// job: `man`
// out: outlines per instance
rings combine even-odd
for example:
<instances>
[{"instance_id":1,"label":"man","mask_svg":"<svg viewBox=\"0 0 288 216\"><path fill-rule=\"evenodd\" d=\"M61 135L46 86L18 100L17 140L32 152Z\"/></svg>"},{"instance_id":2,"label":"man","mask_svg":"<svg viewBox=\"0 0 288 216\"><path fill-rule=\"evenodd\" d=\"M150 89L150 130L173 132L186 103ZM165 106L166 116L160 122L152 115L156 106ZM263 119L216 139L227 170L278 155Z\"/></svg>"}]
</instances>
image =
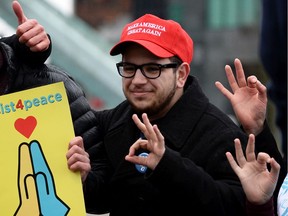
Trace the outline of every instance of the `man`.
<instances>
[{"instance_id":1,"label":"man","mask_svg":"<svg viewBox=\"0 0 288 216\"><path fill-rule=\"evenodd\" d=\"M95 118L92 112L89 104L81 87L64 71L52 65L44 64L51 52L51 45L49 37L42 26L35 19L28 19L25 15L19 2L13 1L12 6L19 23L16 34L10 37L2 37L0 40L0 95L11 93L27 89L62 81L64 83L69 102L75 133L78 136L82 136L87 147L92 146L94 138L96 135Z\"/></svg>"},{"instance_id":2,"label":"man","mask_svg":"<svg viewBox=\"0 0 288 216\"><path fill-rule=\"evenodd\" d=\"M276 142L265 121L267 101L266 87L254 76L248 77L246 81L244 72L241 63L239 59L235 59L235 65L237 77L237 83L230 66L225 67L228 80L233 92L232 94L220 83L216 81L216 87L230 100L237 118L242 126L244 131L248 134L250 134L246 151L249 152L247 157L248 163L246 163L244 158L240 158L239 153L241 146L238 137L234 140L236 147L236 153L240 168L231 162L233 161L231 153L226 153L229 163L239 178L243 187L248 201L247 203L249 215L257 215L252 213L259 209L266 213L278 215L276 207L273 213L273 203L271 198L274 194L274 205L276 206L279 189L284 179L287 172L285 169L283 159L278 149ZM138 127L145 135L148 140L139 140L131 146L129 154L126 159L132 162L147 166L152 169L159 163L165 149L163 137L156 125L152 126L147 118L147 114L143 114L143 125L135 114L133 118ZM149 150L156 153L154 159L152 156L150 161L134 155L135 151L140 148ZM258 136L258 142L255 148L256 152L269 152L273 158L271 160L269 155L265 153L259 153L257 161L255 159L254 147L250 147L254 144L254 134ZM250 177L252 167L253 173L258 172L256 179ZM280 163L282 167L279 180L278 179L280 167ZM271 172L269 172L270 168L265 161L271 165ZM247 182L249 177L251 182ZM265 203L265 207L260 205ZM269 206L269 211L265 208Z\"/></svg>"},{"instance_id":3,"label":"man","mask_svg":"<svg viewBox=\"0 0 288 216\"><path fill-rule=\"evenodd\" d=\"M213 215L245 215L245 196L239 180L231 168L225 157L227 151L233 152L233 140L238 137L242 143L247 143L247 135L225 114L209 102L200 87L196 78L190 75L190 65L193 55L193 41L179 24L171 20L163 20L148 13L124 27L119 43L112 48L110 54L115 55L122 54L122 61L117 64L118 73L123 77L122 81L123 91L127 100L110 110L95 112L99 135L97 139L99 143L88 150L91 162L91 171L83 150L83 143L81 137L77 137L70 142L67 155L68 165L71 170L80 170L82 174L86 208L89 213L103 213L110 212L110 215L180 215L188 214Z\"/></svg>"}]
</instances>

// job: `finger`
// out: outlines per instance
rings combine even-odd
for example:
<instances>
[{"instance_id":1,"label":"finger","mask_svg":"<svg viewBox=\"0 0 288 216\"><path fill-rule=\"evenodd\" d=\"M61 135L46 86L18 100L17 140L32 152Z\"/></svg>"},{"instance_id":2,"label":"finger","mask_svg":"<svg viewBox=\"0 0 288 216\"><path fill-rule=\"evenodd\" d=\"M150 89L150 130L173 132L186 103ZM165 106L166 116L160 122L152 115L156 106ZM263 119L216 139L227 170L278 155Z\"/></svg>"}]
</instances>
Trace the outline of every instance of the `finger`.
<instances>
[{"instance_id":1,"label":"finger","mask_svg":"<svg viewBox=\"0 0 288 216\"><path fill-rule=\"evenodd\" d=\"M30 50L34 52L37 52L44 51L48 49L50 44L50 41L46 33L45 32L45 36L43 37L39 35L34 37L27 42L26 45L26 46L30 47Z\"/></svg>"},{"instance_id":2,"label":"finger","mask_svg":"<svg viewBox=\"0 0 288 216\"><path fill-rule=\"evenodd\" d=\"M249 76L247 79L247 83L248 87L252 88L256 88L257 84L257 80L258 81L256 76L252 75L253 76Z\"/></svg>"},{"instance_id":3,"label":"finger","mask_svg":"<svg viewBox=\"0 0 288 216\"><path fill-rule=\"evenodd\" d=\"M272 177L275 182L277 182L281 166L280 168L280 166L273 157L272 159L271 157L270 163L271 167L271 171L270 172Z\"/></svg>"},{"instance_id":4,"label":"finger","mask_svg":"<svg viewBox=\"0 0 288 216\"><path fill-rule=\"evenodd\" d=\"M140 165L147 166L148 162L147 164L148 159L147 157L132 155L134 156L130 155L126 155L125 157L125 161L126 160L132 163Z\"/></svg>"},{"instance_id":5,"label":"finger","mask_svg":"<svg viewBox=\"0 0 288 216\"><path fill-rule=\"evenodd\" d=\"M230 152L226 152L226 157L231 167L238 177L238 172L239 172L241 168L240 168L234 159L231 153Z\"/></svg>"},{"instance_id":6,"label":"finger","mask_svg":"<svg viewBox=\"0 0 288 216\"><path fill-rule=\"evenodd\" d=\"M76 171L85 172L89 172L91 168L89 156L90 155L84 154L75 153L69 158L67 162L68 166L69 169L75 172Z\"/></svg>"},{"instance_id":7,"label":"finger","mask_svg":"<svg viewBox=\"0 0 288 216\"><path fill-rule=\"evenodd\" d=\"M75 136L77 137L72 138L70 142L69 143L68 148L69 150L72 146L76 145L83 149L84 149L84 145L83 138L80 136Z\"/></svg>"},{"instance_id":8,"label":"finger","mask_svg":"<svg viewBox=\"0 0 288 216\"><path fill-rule=\"evenodd\" d=\"M148 140L140 139L139 139L129 148L129 152L128 155L130 156L134 156L136 151L139 149L147 149L148 144Z\"/></svg>"},{"instance_id":9,"label":"finger","mask_svg":"<svg viewBox=\"0 0 288 216\"><path fill-rule=\"evenodd\" d=\"M140 130L141 132L145 134L146 128L146 126L141 121L136 114L133 114L132 117L133 120L136 125Z\"/></svg>"},{"instance_id":10,"label":"finger","mask_svg":"<svg viewBox=\"0 0 288 216\"><path fill-rule=\"evenodd\" d=\"M91 168L91 167L90 163L86 163L81 161L78 161L68 166L69 170L71 170L73 172L87 173L90 172Z\"/></svg>"},{"instance_id":11,"label":"finger","mask_svg":"<svg viewBox=\"0 0 288 216\"><path fill-rule=\"evenodd\" d=\"M18 22L19 26L20 25L25 22L27 21L27 17L26 17L20 4L18 1L13 1L12 3L12 7L16 16L17 16Z\"/></svg>"},{"instance_id":12,"label":"finger","mask_svg":"<svg viewBox=\"0 0 288 216\"><path fill-rule=\"evenodd\" d=\"M239 87L245 87L247 85L246 82L245 74L243 69L241 61L237 58L234 60L234 64L236 71L236 75Z\"/></svg>"},{"instance_id":13,"label":"finger","mask_svg":"<svg viewBox=\"0 0 288 216\"><path fill-rule=\"evenodd\" d=\"M41 41L49 39L47 35L43 26L39 24L36 20L33 20L31 19L17 28L17 34L20 36L19 41L22 43L27 43L26 45L30 47L31 46L35 46L36 44L41 42Z\"/></svg>"},{"instance_id":14,"label":"finger","mask_svg":"<svg viewBox=\"0 0 288 216\"><path fill-rule=\"evenodd\" d=\"M25 43L35 36L35 32L38 33L41 31L41 26L42 28L42 32L44 28L40 25L39 25L37 20L33 19L30 19L18 26L16 30L16 33L19 37L19 42L21 43Z\"/></svg>"},{"instance_id":15,"label":"finger","mask_svg":"<svg viewBox=\"0 0 288 216\"><path fill-rule=\"evenodd\" d=\"M73 164L78 162L90 162L89 155L85 150L80 147L76 145L73 145L68 151L66 155L67 163L69 170Z\"/></svg>"},{"instance_id":16,"label":"finger","mask_svg":"<svg viewBox=\"0 0 288 216\"><path fill-rule=\"evenodd\" d=\"M153 141L157 141L157 136L155 132L151 123L150 122L146 113L143 113L142 116L143 122L145 126L146 130L145 129L145 134L143 130L143 132L144 134L146 138Z\"/></svg>"},{"instance_id":17,"label":"finger","mask_svg":"<svg viewBox=\"0 0 288 216\"><path fill-rule=\"evenodd\" d=\"M253 134L249 134L248 142L247 144L246 151L246 155L247 161L252 161L256 160L255 151L255 136Z\"/></svg>"},{"instance_id":18,"label":"finger","mask_svg":"<svg viewBox=\"0 0 288 216\"><path fill-rule=\"evenodd\" d=\"M225 68L226 76L230 86L233 92L234 93L239 87L239 86L236 80L231 67L228 65L226 65Z\"/></svg>"},{"instance_id":19,"label":"finger","mask_svg":"<svg viewBox=\"0 0 288 216\"><path fill-rule=\"evenodd\" d=\"M258 80L256 84L256 87L258 91L259 99L260 100L265 104L267 104L267 89L265 85L264 85Z\"/></svg>"},{"instance_id":20,"label":"finger","mask_svg":"<svg viewBox=\"0 0 288 216\"><path fill-rule=\"evenodd\" d=\"M66 154L66 157L68 161L70 157L71 158L74 154L84 155L86 155L84 156L89 155L83 148L77 145L72 145L74 146L71 146Z\"/></svg>"},{"instance_id":21,"label":"finger","mask_svg":"<svg viewBox=\"0 0 288 216\"><path fill-rule=\"evenodd\" d=\"M153 128L158 140L160 141L164 141L164 137L160 131L157 125L154 125Z\"/></svg>"},{"instance_id":22,"label":"finger","mask_svg":"<svg viewBox=\"0 0 288 216\"><path fill-rule=\"evenodd\" d=\"M152 147L150 152L153 152L153 149L155 149L155 152L153 153L157 154L158 157L162 158L163 154L164 156L165 151L166 147L165 149L165 144L164 137L160 131L157 125L154 125L153 128L157 138L157 140L154 145L154 146L158 147L156 148Z\"/></svg>"},{"instance_id":23,"label":"finger","mask_svg":"<svg viewBox=\"0 0 288 216\"><path fill-rule=\"evenodd\" d=\"M261 152L259 154L258 152L257 158L257 162L262 165L262 166L266 171L267 165L267 163L270 163L271 159L269 155L267 153Z\"/></svg>"},{"instance_id":24,"label":"finger","mask_svg":"<svg viewBox=\"0 0 288 216\"><path fill-rule=\"evenodd\" d=\"M237 137L234 141L236 155L236 159L240 167L243 167L246 163L247 162L243 152L242 146L240 141Z\"/></svg>"},{"instance_id":25,"label":"finger","mask_svg":"<svg viewBox=\"0 0 288 216\"><path fill-rule=\"evenodd\" d=\"M142 116L143 122L148 131L149 132L153 132L153 128L150 122L146 113L143 113Z\"/></svg>"},{"instance_id":26,"label":"finger","mask_svg":"<svg viewBox=\"0 0 288 216\"><path fill-rule=\"evenodd\" d=\"M230 101L233 95L230 91L223 86L222 83L221 84L218 80L217 82L216 80L215 85L222 94Z\"/></svg>"}]
</instances>

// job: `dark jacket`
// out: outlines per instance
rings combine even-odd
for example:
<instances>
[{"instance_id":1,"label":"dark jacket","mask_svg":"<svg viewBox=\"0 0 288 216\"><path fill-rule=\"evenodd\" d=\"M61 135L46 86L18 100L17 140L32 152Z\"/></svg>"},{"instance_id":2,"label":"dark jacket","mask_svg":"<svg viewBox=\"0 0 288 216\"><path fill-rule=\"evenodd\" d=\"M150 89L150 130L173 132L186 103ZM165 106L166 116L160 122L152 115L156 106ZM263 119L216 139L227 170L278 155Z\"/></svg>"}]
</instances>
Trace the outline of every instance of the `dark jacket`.
<instances>
[{"instance_id":1,"label":"dark jacket","mask_svg":"<svg viewBox=\"0 0 288 216\"><path fill-rule=\"evenodd\" d=\"M0 42L5 44L9 46L12 50L11 49L12 54L6 55L6 59L10 60L9 58L11 57L11 62L14 63L17 57L17 61L28 65L34 66L43 64L47 59L50 55L52 50L52 44L51 39L50 41L50 45L48 49L46 51L42 52L33 52L29 50L29 47L25 46L26 45L20 43L18 37L15 33L14 35L7 37L0 37ZM6 48L1 48L1 52L3 49L5 50ZM48 34L49 39L51 38ZM3 45L0 46L3 47Z\"/></svg>"},{"instance_id":2,"label":"dark jacket","mask_svg":"<svg viewBox=\"0 0 288 216\"><path fill-rule=\"evenodd\" d=\"M30 52L28 47L19 43L16 34L15 36L0 39L0 50L2 53L6 62L4 66L0 71L1 74L5 73L7 76L8 87L4 93L6 94L54 83L63 81L65 87L69 102L76 137L77 136L82 136L84 140L85 146L88 149L93 143L94 137L96 134L95 117L93 113L81 87L63 70L53 65L43 64L50 54L51 48L43 53L36 53Z\"/></svg>"},{"instance_id":3,"label":"dark jacket","mask_svg":"<svg viewBox=\"0 0 288 216\"><path fill-rule=\"evenodd\" d=\"M127 154L131 145L140 137L140 132L133 122L131 117L134 112L127 101L125 101L113 109L99 112L95 112L99 131L98 138L99 143L89 150L92 167L92 171L88 176L84 186L84 191L87 213L102 213L109 211L111 216L120 215L131 215L136 216L147 215L151 216L156 215L199 215L204 216L208 215L231 216L245 215L245 198L240 182L226 159L225 152L229 151L234 153L234 138L238 138L246 145L247 137L237 125L225 114L211 104L203 93L196 79L191 76L187 80L184 95L164 117L154 122L159 128L165 138L166 150L162 159L154 171L148 170L144 175L137 171L134 164L127 162L124 158Z\"/></svg>"}]
</instances>

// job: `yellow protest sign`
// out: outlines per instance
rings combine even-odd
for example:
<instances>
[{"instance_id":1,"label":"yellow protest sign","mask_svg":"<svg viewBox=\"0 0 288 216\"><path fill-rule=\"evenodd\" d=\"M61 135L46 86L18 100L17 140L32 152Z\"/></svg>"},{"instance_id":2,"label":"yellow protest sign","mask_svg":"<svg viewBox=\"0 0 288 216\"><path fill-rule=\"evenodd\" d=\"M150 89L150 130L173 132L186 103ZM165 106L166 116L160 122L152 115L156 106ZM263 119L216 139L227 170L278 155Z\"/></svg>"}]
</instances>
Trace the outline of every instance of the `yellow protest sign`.
<instances>
[{"instance_id":1,"label":"yellow protest sign","mask_svg":"<svg viewBox=\"0 0 288 216\"><path fill-rule=\"evenodd\" d=\"M86 215L80 173L75 173L69 170L67 166L66 154L68 149L68 143L74 136L73 126L67 96L63 82L52 84L2 96L0 98L0 123L1 133L0 140L1 144L0 159L1 180L0 189L0 215L31 216L37 216L41 215L50 216L77 216Z\"/></svg>"}]
</instances>

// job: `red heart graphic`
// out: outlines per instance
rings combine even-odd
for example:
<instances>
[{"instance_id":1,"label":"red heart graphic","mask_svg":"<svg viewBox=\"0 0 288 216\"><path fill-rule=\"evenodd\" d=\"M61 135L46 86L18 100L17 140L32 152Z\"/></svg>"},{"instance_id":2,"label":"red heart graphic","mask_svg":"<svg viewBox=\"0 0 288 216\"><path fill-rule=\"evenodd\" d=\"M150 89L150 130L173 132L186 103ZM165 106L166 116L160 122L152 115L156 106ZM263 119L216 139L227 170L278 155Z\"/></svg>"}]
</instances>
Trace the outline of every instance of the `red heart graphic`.
<instances>
[{"instance_id":1,"label":"red heart graphic","mask_svg":"<svg viewBox=\"0 0 288 216\"><path fill-rule=\"evenodd\" d=\"M27 138L29 138L33 132L37 124L37 121L35 117L33 116L29 116L25 119L19 118L15 121L14 126L17 131Z\"/></svg>"}]
</instances>

